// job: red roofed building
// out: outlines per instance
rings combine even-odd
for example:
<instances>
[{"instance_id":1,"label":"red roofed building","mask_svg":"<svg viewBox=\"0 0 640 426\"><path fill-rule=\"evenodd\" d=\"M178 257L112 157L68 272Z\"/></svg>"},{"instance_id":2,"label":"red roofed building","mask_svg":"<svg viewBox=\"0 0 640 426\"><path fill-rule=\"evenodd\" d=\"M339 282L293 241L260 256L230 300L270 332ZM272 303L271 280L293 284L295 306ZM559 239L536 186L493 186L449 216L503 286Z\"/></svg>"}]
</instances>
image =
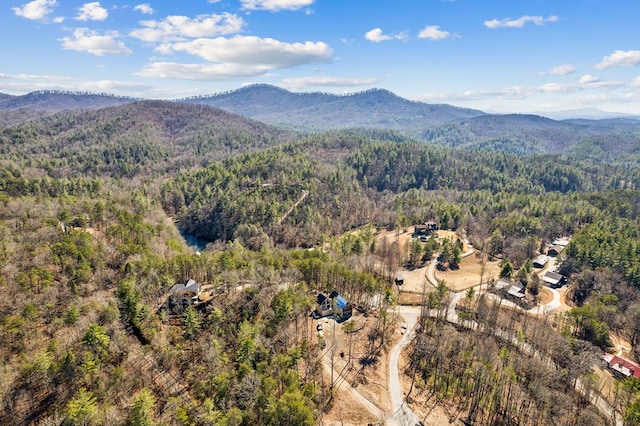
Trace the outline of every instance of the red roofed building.
<instances>
[{"instance_id":1,"label":"red roofed building","mask_svg":"<svg viewBox=\"0 0 640 426\"><path fill-rule=\"evenodd\" d=\"M624 379L632 376L640 379L640 366L633 362L624 358L614 355L607 353L605 353L602 358L606 362L609 369L613 372L614 376Z\"/></svg>"}]
</instances>

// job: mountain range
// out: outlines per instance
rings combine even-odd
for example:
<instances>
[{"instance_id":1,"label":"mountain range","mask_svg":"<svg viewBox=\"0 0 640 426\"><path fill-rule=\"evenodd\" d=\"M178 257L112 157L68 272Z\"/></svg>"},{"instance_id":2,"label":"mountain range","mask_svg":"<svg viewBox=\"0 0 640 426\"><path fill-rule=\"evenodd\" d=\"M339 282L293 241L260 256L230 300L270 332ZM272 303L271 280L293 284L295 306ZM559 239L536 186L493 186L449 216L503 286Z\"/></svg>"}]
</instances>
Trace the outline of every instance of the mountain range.
<instances>
[{"instance_id":1,"label":"mountain range","mask_svg":"<svg viewBox=\"0 0 640 426\"><path fill-rule=\"evenodd\" d=\"M234 91L208 96L201 96L170 101L146 101L156 105L172 104L171 111L191 111L182 115L203 125L201 119L195 118L200 114L221 115L212 111L222 109L257 121L291 130L310 132L350 128L361 129L382 129L396 131L428 143L463 149L498 150L518 155L545 154L561 154L578 158L606 161L636 161L640 156L640 120L633 117L626 118L557 120L533 114L489 114L478 110L462 108L444 104L430 104L407 100L381 88L347 95L339 95L324 93L295 93L271 85L251 85ZM116 108L112 114L119 114L118 109L134 103L141 103L139 99L101 94L71 92L39 91L20 96L0 94L0 125L10 126L42 116L68 114ZM210 111L194 115L189 107L199 106L198 111ZM192 134L197 125L184 126Z\"/></svg>"},{"instance_id":2,"label":"mountain range","mask_svg":"<svg viewBox=\"0 0 640 426\"><path fill-rule=\"evenodd\" d=\"M181 102L204 104L221 108L270 124L305 130L322 130L361 127L397 130L414 134L425 127L483 115L483 111L456 107L444 104L428 104L404 99L384 89L375 89L347 95L339 95L323 93L295 93L277 87L266 85L252 85L234 91L215 95L183 99Z\"/></svg>"}]
</instances>

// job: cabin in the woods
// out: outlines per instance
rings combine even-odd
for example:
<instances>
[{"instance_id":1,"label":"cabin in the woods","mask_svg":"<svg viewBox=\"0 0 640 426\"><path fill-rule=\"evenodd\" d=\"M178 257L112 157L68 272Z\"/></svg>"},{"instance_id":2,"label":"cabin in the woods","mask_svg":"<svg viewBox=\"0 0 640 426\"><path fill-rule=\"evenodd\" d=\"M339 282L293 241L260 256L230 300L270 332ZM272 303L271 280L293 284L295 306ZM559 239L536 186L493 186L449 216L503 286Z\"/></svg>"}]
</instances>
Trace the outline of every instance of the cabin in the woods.
<instances>
[{"instance_id":1,"label":"cabin in the woods","mask_svg":"<svg viewBox=\"0 0 640 426\"><path fill-rule=\"evenodd\" d=\"M333 316L336 321L341 322L346 320L352 316L352 306L344 296L340 295L337 291L333 291L328 297L323 293L318 293L316 300L316 307L312 314L315 319L329 316Z\"/></svg>"},{"instance_id":2,"label":"cabin in the woods","mask_svg":"<svg viewBox=\"0 0 640 426\"><path fill-rule=\"evenodd\" d=\"M509 281L504 279L500 279L494 284L494 288L505 295L507 295L519 299L523 298L525 295L525 288L521 284L517 283L513 283Z\"/></svg>"},{"instance_id":3,"label":"cabin in the woods","mask_svg":"<svg viewBox=\"0 0 640 426\"><path fill-rule=\"evenodd\" d=\"M430 234L438 229L436 222L432 221L427 221L421 224L415 225L414 230L415 235L420 236L425 236L430 235Z\"/></svg>"},{"instance_id":4,"label":"cabin in the woods","mask_svg":"<svg viewBox=\"0 0 640 426\"><path fill-rule=\"evenodd\" d=\"M630 377L634 377L640 379L640 366L633 362L625 358L614 355L613 354L605 353L602 358L606 364L608 369L613 373L614 377L621 379L625 379Z\"/></svg>"},{"instance_id":5,"label":"cabin in the woods","mask_svg":"<svg viewBox=\"0 0 640 426\"><path fill-rule=\"evenodd\" d=\"M318 293L316 300L316 307L313 313L315 317L319 318L329 316L333 314L332 303L331 299L323 293Z\"/></svg>"},{"instance_id":6,"label":"cabin in the woods","mask_svg":"<svg viewBox=\"0 0 640 426\"><path fill-rule=\"evenodd\" d=\"M189 279L186 284L178 283L171 287L166 302L166 306L168 311L173 314L181 314L188 306L192 305L198 301L202 292L202 288L201 284L196 282L192 279Z\"/></svg>"},{"instance_id":7,"label":"cabin in the woods","mask_svg":"<svg viewBox=\"0 0 640 426\"><path fill-rule=\"evenodd\" d=\"M559 288L565 285L567 281L566 277L558 273L550 271L547 271L542 278L543 282L548 286L552 288Z\"/></svg>"}]
</instances>

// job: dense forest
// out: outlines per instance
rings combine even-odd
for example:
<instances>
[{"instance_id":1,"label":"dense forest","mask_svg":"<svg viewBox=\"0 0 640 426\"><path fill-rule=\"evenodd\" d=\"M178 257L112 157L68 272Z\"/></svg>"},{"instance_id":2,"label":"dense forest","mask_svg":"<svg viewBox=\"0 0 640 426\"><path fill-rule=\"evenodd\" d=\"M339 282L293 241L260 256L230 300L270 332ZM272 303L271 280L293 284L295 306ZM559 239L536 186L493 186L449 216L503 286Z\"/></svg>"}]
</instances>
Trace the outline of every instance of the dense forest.
<instances>
[{"instance_id":1,"label":"dense forest","mask_svg":"<svg viewBox=\"0 0 640 426\"><path fill-rule=\"evenodd\" d=\"M478 252L509 266L504 274L527 283L531 260L558 236L572 236L571 242L558 259L560 271L570 279L569 301L574 308L552 320L503 311L481 297L467 316L482 325L482 331L445 323L446 316L422 316L404 374L411 382L415 403L451 404L473 424L608 424L609 420L574 387L578 380L591 384L600 353L610 347L612 335L629 340L638 357L640 338L640 173L631 162L614 163L549 155L526 155L530 151L454 148L419 142L392 131L362 129L300 134L282 130L207 106L145 101L77 113L63 112L0 128L0 288L6 293L0 304L0 403L2 424L221 424L319 424L340 400L323 364L323 343L310 317L318 292L344 294L372 328L360 331L345 323L348 333L362 333L365 353L357 360L361 378L378 368L394 336L389 313L397 302L393 281L398 266L418 263L414 252L376 238L380 230L397 233L430 219L441 229L463 233ZM173 316L162 308L169 288L190 278L205 285L208 302ZM621 383L619 397L612 403L631 425L640 415L640 386L632 379ZM429 262L439 252L457 249L432 241L420 247L420 261ZM448 305L445 283L425 298L435 311ZM208 241L207 248L196 252L186 245L178 230ZM522 343L499 339L491 330L512 330Z\"/></svg>"}]
</instances>

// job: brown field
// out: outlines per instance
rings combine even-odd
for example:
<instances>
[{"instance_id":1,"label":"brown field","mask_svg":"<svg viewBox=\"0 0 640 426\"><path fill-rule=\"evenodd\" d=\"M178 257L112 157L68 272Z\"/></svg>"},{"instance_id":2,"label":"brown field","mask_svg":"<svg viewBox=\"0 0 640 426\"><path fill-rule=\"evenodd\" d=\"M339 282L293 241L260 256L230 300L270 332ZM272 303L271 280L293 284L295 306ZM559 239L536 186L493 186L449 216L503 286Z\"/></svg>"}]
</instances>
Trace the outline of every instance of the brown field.
<instances>
[{"instance_id":1,"label":"brown field","mask_svg":"<svg viewBox=\"0 0 640 426\"><path fill-rule=\"evenodd\" d=\"M542 287L539 294L539 298L538 303L542 305L544 305L551 302L553 298L553 294L546 287Z\"/></svg>"},{"instance_id":2,"label":"brown field","mask_svg":"<svg viewBox=\"0 0 640 426\"><path fill-rule=\"evenodd\" d=\"M439 280L444 280L447 285L451 290L456 292L463 291L469 288L480 284L480 278L482 267L482 263L473 255L463 259L460 264L460 268L456 270L443 271L435 270L435 278ZM486 261L485 270L482 280L485 283L491 279L497 279L499 274L500 268L498 261Z\"/></svg>"}]
</instances>

